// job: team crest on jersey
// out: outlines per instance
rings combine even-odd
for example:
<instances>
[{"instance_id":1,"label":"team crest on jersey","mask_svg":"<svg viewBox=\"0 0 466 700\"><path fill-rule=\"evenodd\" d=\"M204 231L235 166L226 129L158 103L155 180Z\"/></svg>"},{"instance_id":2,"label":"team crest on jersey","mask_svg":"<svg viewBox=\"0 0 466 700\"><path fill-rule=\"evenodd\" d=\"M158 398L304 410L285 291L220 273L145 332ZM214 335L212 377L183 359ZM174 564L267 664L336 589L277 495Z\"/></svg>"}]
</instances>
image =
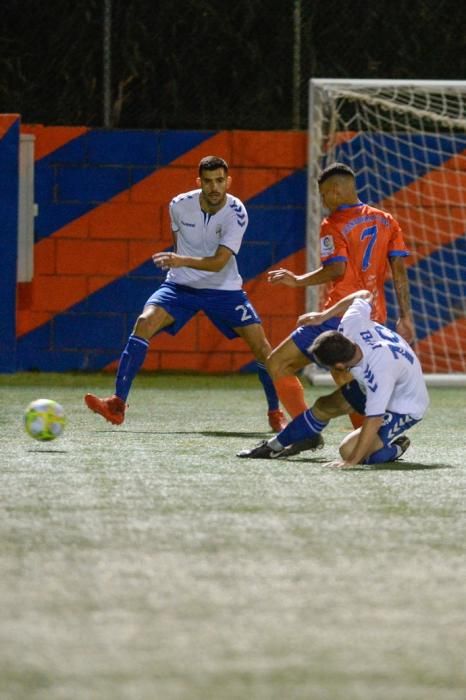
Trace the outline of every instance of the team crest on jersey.
<instances>
[{"instance_id":1,"label":"team crest on jersey","mask_svg":"<svg viewBox=\"0 0 466 700\"><path fill-rule=\"evenodd\" d=\"M215 232L216 235L219 239L222 233L222 229L221 225L217 225Z\"/></svg>"},{"instance_id":2,"label":"team crest on jersey","mask_svg":"<svg viewBox=\"0 0 466 700\"><path fill-rule=\"evenodd\" d=\"M321 240L321 255L324 257L334 253L335 249L334 241L332 235L325 235Z\"/></svg>"}]
</instances>

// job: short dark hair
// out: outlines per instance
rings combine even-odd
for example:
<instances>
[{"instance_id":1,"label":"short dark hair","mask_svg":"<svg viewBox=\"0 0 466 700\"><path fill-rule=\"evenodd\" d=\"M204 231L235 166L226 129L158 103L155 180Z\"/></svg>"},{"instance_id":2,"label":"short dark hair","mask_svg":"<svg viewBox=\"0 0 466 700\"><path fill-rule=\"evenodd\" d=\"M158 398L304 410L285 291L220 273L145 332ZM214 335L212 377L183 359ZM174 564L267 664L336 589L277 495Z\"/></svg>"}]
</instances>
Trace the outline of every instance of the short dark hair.
<instances>
[{"instance_id":1,"label":"short dark hair","mask_svg":"<svg viewBox=\"0 0 466 700\"><path fill-rule=\"evenodd\" d=\"M319 335L315 340L311 346L310 351L315 357L319 363L327 367L331 367L339 362L346 363L353 359L357 348L355 344L341 333L337 331L326 331Z\"/></svg>"},{"instance_id":2,"label":"short dark hair","mask_svg":"<svg viewBox=\"0 0 466 700\"><path fill-rule=\"evenodd\" d=\"M320 185L324 182L331 177L336 176L347 176L351 177L355 180L355 174L351 167L341 162L335 162L323 169L318 177L318 184Z\"/></svg>"},{"instance_id":3,"label":"short dark hair","mask_svg":"<svg viewBox=\"0 0 466 700\"><path fill-rule=\"evenodd\" d=\"M212 171L220 168L224 169L227 174L228 170L228 164L223 158L216 156L210 155L202 158L199 164L199 175L201 175L204 170Z\"/></svg>"}]
</instances>

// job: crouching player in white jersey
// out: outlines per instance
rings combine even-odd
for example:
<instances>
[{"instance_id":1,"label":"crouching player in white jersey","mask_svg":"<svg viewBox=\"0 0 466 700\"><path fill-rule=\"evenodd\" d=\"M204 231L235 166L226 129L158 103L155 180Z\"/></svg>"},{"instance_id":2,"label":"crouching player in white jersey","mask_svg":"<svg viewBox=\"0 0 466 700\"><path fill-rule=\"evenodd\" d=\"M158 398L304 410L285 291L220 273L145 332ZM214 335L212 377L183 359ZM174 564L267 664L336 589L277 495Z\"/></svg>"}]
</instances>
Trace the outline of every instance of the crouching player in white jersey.
<instances>
[{"instance_id":1,"label":"crouching player in white jersey","mask_svg":"<svg viewBox=\"0 0 466 700\"><path fill-rule=\"evenodd\" d=\"M313 342L310 351L319 364L337 372L351 371L353 380L331 394L319 398L312 407L297 417L272 440L264 441L252 449L240 452L237 456L252 458L284 458L308 449L315 449L322 446L321 432L330 419L354 410L365 416L362 426L345 437L340 446L341 460L331 462L330 466L351 468L359 464L373 464L395 461L406 451L411 441L403 434L423 418L429 403L428 393L419 360L412 349L401 336L380 324L370 320L372 294L364 289L346 297L326 311L307 314L299 320L310 325L319 324L331 317L344 314L337 331L325 331Z\"/></svg>"},{"instance_id":2,"label":"crouching player in white jersey","mask_svg":"<svg viewBox=\"0 0 466 700\"><path fill-rule=\"evenodd\" d=\"M165 251L152 255L155 266L168 271L164 282L147 301L137 321L120 358L114 395L104 399L86 393L85 402L89 409L101 415L112 424L120 425L125 419L126 402L133 380L144 362L151 338L163 330L174 335L199 312L203 311L216 327L228 338L242 337L257 360L258 374L264 388L268 405L268 423L275 432L286 426L286 419L279 406L277 393L264 364L271 350L260 319L242 287L242 279L239 273L236 260L248 222L247 212L241 201L227 192L231 182L226 161L216 156L207 156L200 161L197 182L199 188L176 196L170 203L169 211L175 246L173 252Z\"/></svg>"}]
</instances>

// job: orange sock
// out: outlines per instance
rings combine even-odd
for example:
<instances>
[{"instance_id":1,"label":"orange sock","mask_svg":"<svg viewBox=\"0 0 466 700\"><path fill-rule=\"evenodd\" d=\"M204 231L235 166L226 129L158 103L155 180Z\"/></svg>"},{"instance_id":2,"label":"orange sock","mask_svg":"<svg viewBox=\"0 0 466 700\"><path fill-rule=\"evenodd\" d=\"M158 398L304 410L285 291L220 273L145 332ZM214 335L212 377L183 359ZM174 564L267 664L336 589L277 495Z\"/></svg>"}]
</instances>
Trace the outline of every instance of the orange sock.
<instances>
[{"instance_id":1,"label":"orange sock","mask_svg":"<svg viewBox=\"0 0 466 700\"><path fill-rule=\"evenodd\" d=\"M362 426L364 420L364 416L363 416L358 413L354 412L348 415L354 428L356 429Z\"/></svg>"},{"instance_id":2,"label":"orange sock","mask_svg":"<svg viewBox=\"0 0 466 700\"><path fill-rule=\"evenodd\" d=\"M308 407L305 400L303 386L297 377L293 375L285 375L274 380L275 387L281 402L290 416L294 418L304 412Z\"/></svg>"}]
</instances>

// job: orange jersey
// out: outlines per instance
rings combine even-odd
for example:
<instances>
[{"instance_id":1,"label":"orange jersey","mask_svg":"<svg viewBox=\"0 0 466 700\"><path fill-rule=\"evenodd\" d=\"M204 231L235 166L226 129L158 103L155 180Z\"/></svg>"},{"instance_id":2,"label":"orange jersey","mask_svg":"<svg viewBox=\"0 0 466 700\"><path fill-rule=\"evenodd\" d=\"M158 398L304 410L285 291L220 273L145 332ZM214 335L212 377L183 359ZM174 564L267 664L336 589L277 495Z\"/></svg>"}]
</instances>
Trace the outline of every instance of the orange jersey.
<instances>
[{"instance_id":1,"label":"orange jersey","mask_svg":"<svg viewBox=\"0 0 466 700\"><path fill-rule=\"evenodd\" d=\"M386 304L384 288L390 257L409 255L404 242L400 226L390 214L366 204L361 203L354 205L345 205L340 207L329 216L322 221L320 232L321 261L324 266L333 262L347 262L344 276L331 284L324 308L328 308L349 294L362 289L368 289L374 295L372 318L381 323L386 322Z\"/></svg>"}]
</instances>

